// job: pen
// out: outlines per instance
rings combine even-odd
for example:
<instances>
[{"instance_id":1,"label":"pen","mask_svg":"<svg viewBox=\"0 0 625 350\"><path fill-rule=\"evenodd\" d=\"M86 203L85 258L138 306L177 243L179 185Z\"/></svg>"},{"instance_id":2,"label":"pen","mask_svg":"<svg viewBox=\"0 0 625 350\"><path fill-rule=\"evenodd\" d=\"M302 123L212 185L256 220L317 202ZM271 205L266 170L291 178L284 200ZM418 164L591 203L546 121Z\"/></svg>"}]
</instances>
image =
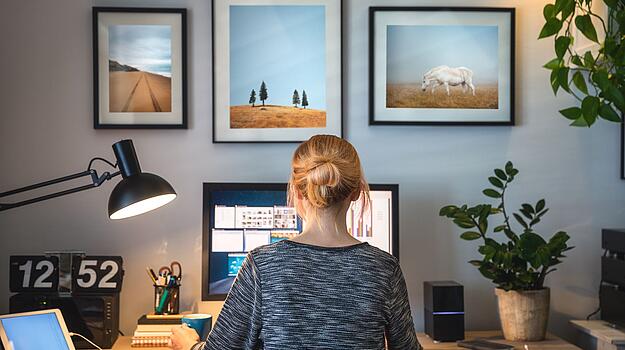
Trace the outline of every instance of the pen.
<instances>
[{"instance_id":1,"label":"pen","mask_svg":"<svg viewBox=\"0 0 625 350\"><path fill-rule=\"evenodd\" d=\"M148 267L146 267L146 270L149 277L155 285L157 282L157 281L155 277L152 273L150 268Z\"/></svg>"}]
</instances>

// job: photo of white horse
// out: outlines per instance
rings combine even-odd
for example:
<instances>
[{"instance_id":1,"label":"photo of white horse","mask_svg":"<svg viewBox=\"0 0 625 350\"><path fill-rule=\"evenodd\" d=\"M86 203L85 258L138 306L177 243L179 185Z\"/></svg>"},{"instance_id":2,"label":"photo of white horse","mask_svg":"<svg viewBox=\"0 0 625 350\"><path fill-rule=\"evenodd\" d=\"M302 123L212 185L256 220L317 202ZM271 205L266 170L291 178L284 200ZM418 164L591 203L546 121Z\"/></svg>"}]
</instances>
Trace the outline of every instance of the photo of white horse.
<instances>
[{"instance_id":1,"label":"photo of white horse","mask_svg":"<svg viewBox=\"0 0 625 350\"><path fill-rule=\"evenodd\" d=\"M444 86L449 97L450 95L450 86L462 86L464 94L469 88L473 96L475 96L475 87L472 82L473 78L473 71L465 67L452 68L444 65L432 68L423 75L422 91L426 91L429 87L432 94L433 94L437 86Z\"/></svg>"},{"instance_id":2,"label":"photo of white horse","mask_svg":"<svg viewBox=\"0 0 625 350\"><path fill-rule=\"evenodd\" d=\"M498 34L496 26L450 26L394 25L387 28L387 69L386 108L446 108L469 109L498 109L498 74L499 70L498 53Z\"/></svg>"}]
</instances>

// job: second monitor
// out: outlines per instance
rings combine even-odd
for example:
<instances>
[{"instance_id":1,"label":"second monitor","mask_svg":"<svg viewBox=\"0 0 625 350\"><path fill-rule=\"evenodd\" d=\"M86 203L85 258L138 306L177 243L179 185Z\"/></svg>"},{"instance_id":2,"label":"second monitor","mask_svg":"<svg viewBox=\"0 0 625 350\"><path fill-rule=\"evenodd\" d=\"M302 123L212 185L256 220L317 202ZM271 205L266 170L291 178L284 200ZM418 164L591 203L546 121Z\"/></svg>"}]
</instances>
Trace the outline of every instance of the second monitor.
<instances>
[{"instance_id":1,"label":"second monitor","mask_svg":"<svg viewBox=\"0 0 625 350\"><path fill-rule=\"evenodd\" d=\"M203 263L202 300L221 300L225 298L247 253L257 247L293 237L301 233L303 225L294 208L287 206L287 185L270 183L204 183L203 194ZM346 220L348 231L357 239L370 244L398 257L398 185L388 185L370 184L371 205L369 210L360 215L359 202L354 202L347 212Z\"/></svg>"}]
</instances>

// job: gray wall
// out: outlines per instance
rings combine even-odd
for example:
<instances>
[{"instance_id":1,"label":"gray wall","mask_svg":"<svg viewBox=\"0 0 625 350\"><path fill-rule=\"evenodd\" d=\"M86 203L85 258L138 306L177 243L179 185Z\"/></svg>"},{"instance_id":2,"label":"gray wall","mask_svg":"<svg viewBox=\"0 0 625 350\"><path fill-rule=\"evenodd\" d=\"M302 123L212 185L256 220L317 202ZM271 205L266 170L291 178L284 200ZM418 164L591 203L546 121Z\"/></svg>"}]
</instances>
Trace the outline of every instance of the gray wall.
<instances>
[{"instance_id":1,"label":"gray wall","mask_svg":"<svg viewBox=\"0 0 625 350\"><path fill-rule=\"evenodd\" d=\"M144 169L161 175L172 183L180 195L171 205L145 215L121 221L111 221L105 216L107 199L113 184L106 184L102 189L0 213L0 281L8 281L8 256L14 254L34 254L53 249L83 249L92 254L118 254L125 258L126 277L122 299L122 329L129 333L137 317L149 310L153 292L144 271L146 265L157 266L178 258L185 267L183 294L185 308L192 308L200 293L202 181L286 181L293 144L231 145L211 144L211 49L210 0L150 1L153 5L189 8L189 130L156 131L148 130L129 131L97 130L92 129L91 6L144 5L145 1L26 0L0 2L0 106L0 165L0 191L84 169L89 158L100 154L112 159L111 144L122 138L133 138ZM407 280L416 328L422 329L422 281L434 279L454 279L464 284L468 327L474 330L497 327L496 306L492 285L465 261L477 257L476 246L458 240L458 230L437 215L439 207L451 203L483 201L480 192L491 169L512 159L521 171L516 184L510 190L510 206L545 197L551 210L539 228L547 235L561 229L569 232L576 248L548 283L553 288L551 329L559 334L572 334L566 320L583 317L597 307L596 293L599 280L600 228L625 226L625 185L619 178L619 127L602 122L591 130L573 129L556 112L573 102L568 96L553 97L548 84L548 73L539 67L552 56L552 40L535 40L543 22L541 13L545 0L522 0L444 1L451 6L512 6L517 8L517 127L368 127L367 122L368 22L367 11L369 5L439 5L441 1L375 1L345 0L344 26L345 134L360 152L369 181L400 184L401 264ZM8 310L8 284L0 283L0 313Z\"/></svg>"}]
</instances>

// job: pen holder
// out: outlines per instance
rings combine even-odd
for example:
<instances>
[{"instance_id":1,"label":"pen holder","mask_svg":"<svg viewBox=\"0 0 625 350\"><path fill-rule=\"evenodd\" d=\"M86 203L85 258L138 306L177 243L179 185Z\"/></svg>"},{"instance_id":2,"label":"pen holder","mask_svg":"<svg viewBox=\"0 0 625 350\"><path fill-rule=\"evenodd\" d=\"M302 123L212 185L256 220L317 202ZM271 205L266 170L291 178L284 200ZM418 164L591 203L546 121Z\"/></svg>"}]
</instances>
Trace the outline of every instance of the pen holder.
<instances>
[{"instance_id":1,"label":"pen holder","mask_svg":"<svg viewBox=\"0 0 625 350\"><path fill-rule=\"evenodd\" d=\"M158 315L162 315L179 314L179 299L180 285L176 285L169 287L161 285L154 285L154 313Z\"/></svg>"}]
</instances>

